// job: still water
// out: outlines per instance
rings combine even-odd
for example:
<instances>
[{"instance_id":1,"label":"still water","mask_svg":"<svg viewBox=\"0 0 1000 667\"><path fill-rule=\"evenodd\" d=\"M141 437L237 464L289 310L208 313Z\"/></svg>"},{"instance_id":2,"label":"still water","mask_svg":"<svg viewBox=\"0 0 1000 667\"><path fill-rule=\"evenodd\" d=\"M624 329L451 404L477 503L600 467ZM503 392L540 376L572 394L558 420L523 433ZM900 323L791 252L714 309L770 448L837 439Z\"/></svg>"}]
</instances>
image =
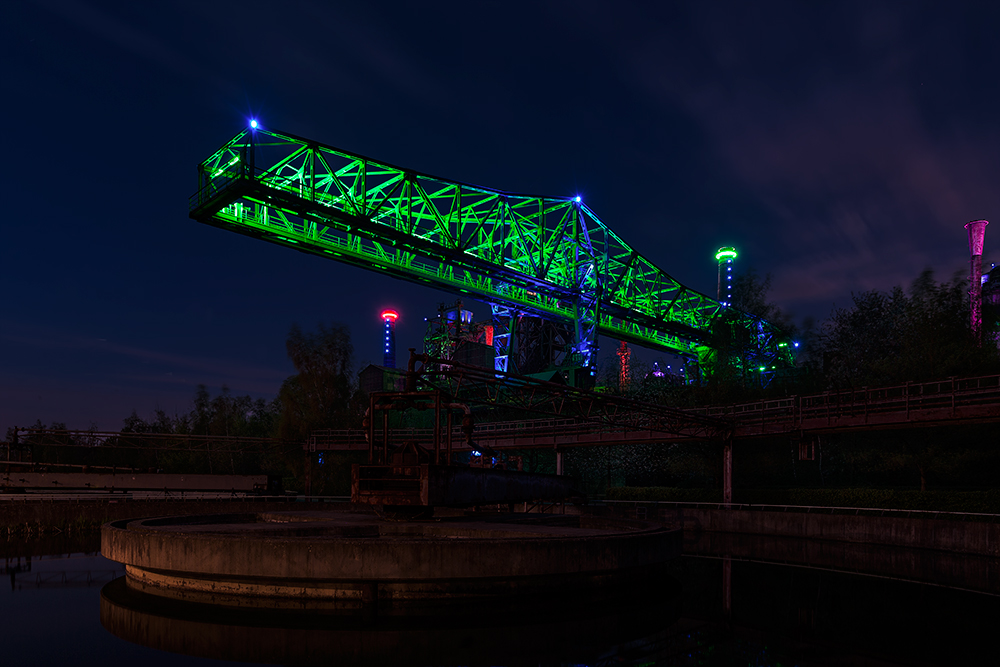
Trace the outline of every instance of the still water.
<instances>
[{"instance_id":1,"label":"still water","mask_svg":"<svg viewBox=\"0 0 1000 667\"><path fill-rule=\"evenodd\" d=\"M1000 568L996 561L917 551L834 548L829 554L802 542L713 537L688 542L686 555L670 565L671 585L614 606L532 606L502 613L486 608L408 619L365 619L289 611L230 610L152 598L125 588L122 567L97 554L97 538L0 543L5 586L0 598L1 665L127 665L318 664L343 665L909 665L1000 664L1000 653L995 648L1000 618ZM937 584L901 580L890 572L902 572ZM814 563L790 562L788 553L797 553ZM876 574L836 571L845 569L870 571Z\"/></svg>"}]
</instances>

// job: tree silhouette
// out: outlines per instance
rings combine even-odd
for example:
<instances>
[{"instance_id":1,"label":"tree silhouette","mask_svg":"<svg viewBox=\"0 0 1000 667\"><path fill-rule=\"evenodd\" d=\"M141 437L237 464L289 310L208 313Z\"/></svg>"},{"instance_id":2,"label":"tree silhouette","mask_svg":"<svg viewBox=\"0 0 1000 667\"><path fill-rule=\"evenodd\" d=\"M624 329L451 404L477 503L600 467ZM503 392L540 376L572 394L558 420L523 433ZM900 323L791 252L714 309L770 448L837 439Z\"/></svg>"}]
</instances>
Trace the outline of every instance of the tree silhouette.
<instances>
[{"instance_id":1,"label":"tree silhouette","mask_svg":"<svg viewBox=\"0 0 1000 667\"><path fill-rule=\"evenodd\" d=\"M287 353L299 373L285 380L277 397L281 407L279 432L281 437L289 439L305 439L311 431L321 428L350 428L360 425L360 415L352 373L353 353L349 329L341 324L319 325L318 331L306 333L296 324L291 327L286 343Z\"/></svg>"}]
</instances>

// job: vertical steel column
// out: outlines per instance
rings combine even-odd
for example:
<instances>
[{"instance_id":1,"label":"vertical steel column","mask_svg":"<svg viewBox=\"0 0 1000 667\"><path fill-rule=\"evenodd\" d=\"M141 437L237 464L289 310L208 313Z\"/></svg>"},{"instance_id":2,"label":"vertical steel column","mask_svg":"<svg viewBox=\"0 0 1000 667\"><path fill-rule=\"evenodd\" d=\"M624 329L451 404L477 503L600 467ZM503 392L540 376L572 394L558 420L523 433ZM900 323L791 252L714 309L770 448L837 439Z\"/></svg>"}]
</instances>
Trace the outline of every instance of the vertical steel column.
<instances>
[{"instance_id":1,"label":"vertical steel column","mask_svg":"<svg viewBox=\"0 0 1000 667\"><path fill-rule=\"evenodd\" d=\"M383 426L382 430L383 444L383 454L381 462L382 465L389 465L388 454L388 410L383 410Z\"/></svg>"},{"instance_id":2,"label":"vertical steel column","mask_svg":"<svg viewBox=\"0 0 1000 667\"><path fill-rule=\"evenodd\" d=\"M494 330L493 339L495 362L495 370L499 372L506 372L514 369L509 369L509 356L513 349L512 340L514 330L516 314L509 307L499 304L491 303Z\"/></svg>"},{"instance_id":3,"label":"vertical steel column","mask_svg":"<svg viewBox=\"0 0 1000 667\"><path fill-rule=\"evenodd\" d=\"M558 450L556 452L556 475L563 475L563 452Z\"/></svg>"},{"instance_id":4,"label":"vertical steel column","mask_svg":"<svg viewBox=\"0 0 1000 667\"><path fill-rule=\"evenodd\" d=\"M732 452L732 437L726 439L723 450L723 502L728 510L732 502L732 467L733 463Z\"/></svg>"},{"instance_id":5,"label":"vertical steel column","mask_svg":"<svg viewBox=\"0 0 1000 667\"><path fill-rule=\"evenodd\" d=\"M371 465L374 463L374 429L375 407L375 399L373 395L370 399L370 404L367 417L367 422L366 426L367 430L368 448L368 464Z\"/></svg>"},{"instance_id":6,"label":"vertical steel column","mask_svg":"<svg viewBox=\"0 0 1000 667\"><path fill-rule=\"evenodd\" d=\"M724 557L722 562L723 574L722 590L723 596L723 608L724 616L727 621L731 620L732 612L731 577L732 579L732 559L728 557Z\"/></svg>"},{"instance_id":7,"label":"vertical steel column","mask_svg":"<svg viewBox=\"0 0 1000 667\"><path fill-rule=\"evenodd\" d=\"M451 465L452 461L452 441L453 419L452 409L449 407L447 414L447 435L446 440L447 448L446 465Z\"/></svg>"},{"instance_id":8,"label":"vertical steel column","mask_svg":"<svg viewBox=\"0 0 1000 667\"><path fill-rule=\"evenodd\" d=\"M312 459L311 454L307 448L305 454L305 497L308 498L311 496L311 471Z\"/></svg>"},{"instance_id":9,"label":"vertical steel column","mask_svg":"<svg viewBox=\"0 0 1000 667\"><path fill-rule=\"evenodd\" d=\"M434 442L434 461L435 465L440 465L441 436L441 401L442 397L440 392L435 392L435 413L433 434Z\"/></svg>"}]
</instances>

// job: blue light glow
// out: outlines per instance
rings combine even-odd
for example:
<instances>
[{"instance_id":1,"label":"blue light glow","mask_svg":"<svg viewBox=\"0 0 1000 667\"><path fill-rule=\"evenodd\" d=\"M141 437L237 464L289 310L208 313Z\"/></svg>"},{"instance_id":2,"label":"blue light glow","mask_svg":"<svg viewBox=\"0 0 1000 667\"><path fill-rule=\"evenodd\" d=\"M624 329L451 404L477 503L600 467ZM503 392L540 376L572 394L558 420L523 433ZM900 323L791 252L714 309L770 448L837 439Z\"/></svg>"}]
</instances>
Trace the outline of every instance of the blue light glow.
<instances>
[{"instance_id":1,"label":"blue light glow","mask_svg":"<svg viewBox=\"0 0 1000 667\"><path fill-rule=\"evenodd\" d=\"M250 126L252 129L256 129L258 127L258 123L256 119L252 119L250 122Z\"/></svg>"},{"instance_id":2,"label":"blue light glow","mask_svg":"<svg viewBox=\"0 0 1000 667\"><path fill-rule=\"evenodd\" d=\"M576 196L574 200L575 202L579 203L581 202L581 198L580 196Z\"/></svg>"}]
</instances>

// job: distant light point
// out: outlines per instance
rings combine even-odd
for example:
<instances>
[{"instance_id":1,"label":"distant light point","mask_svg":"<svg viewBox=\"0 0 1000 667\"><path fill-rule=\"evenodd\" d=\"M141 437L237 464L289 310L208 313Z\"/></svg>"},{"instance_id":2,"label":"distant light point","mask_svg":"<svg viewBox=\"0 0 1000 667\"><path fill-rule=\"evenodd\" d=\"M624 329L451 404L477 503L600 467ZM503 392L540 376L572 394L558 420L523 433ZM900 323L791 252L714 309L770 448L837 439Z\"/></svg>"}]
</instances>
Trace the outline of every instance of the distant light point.
<instances>
[{"instance_id":1,"label":"distant light point","mask_svg":"<svg viewBox=\"0 0 1000 667\"><path fill-rule=\"evenodd\" d=\"M574 200L576 203L580 203L581 202L581 198L580 196L576 196Z\"/></svg>"}]
</instances>

